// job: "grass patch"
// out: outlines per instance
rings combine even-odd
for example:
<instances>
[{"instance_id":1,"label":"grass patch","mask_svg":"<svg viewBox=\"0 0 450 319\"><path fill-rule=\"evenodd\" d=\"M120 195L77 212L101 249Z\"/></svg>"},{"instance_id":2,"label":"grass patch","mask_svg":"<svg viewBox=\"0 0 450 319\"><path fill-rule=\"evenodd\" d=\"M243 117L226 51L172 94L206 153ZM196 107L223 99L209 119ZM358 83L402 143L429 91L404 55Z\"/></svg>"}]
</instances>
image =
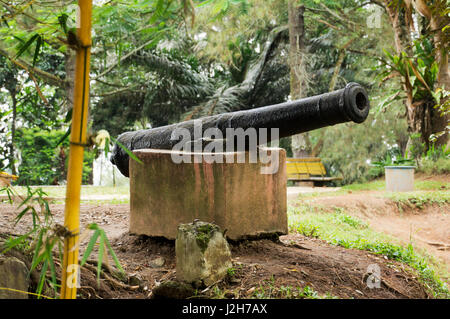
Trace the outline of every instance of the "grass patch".
<instances>
[{"instance_id":1,"label":"grass patch","mask_svg":"<svg viewBox=\"0 0 450 319\"><path fill-rule=\"evenodd\" d=\"M386 190L386 185L385 180L376 180L366 183L362 183L346 185L341 188L342 191L382 191ZM450 183L441 181L419 180L414 180L414 186L415 190L441 190L450 189Z\"/></svg>"},{"instance_id":2,"label":"grass patch","mask_svg":"<svg viewBox=\"0 0 450 319\"><path fill-rule=\"evenodd\" d=\"M343 186L337 191L322 192L302 193L298 195L298 199L306 199L310 198L323 197L340 196L351 193L355 193L365 191L376 191L385 192L386 188L385 179L380 179L365 183L350 184ZM414 185L415 191L407 193L405 194L414 194L414 192L418 192L423 191L422 193L417 193L418 198L427 191L436 191L441 192L437 195L423 195L427 198L433 199L438 197L442 198L446 198L446 202L448 202L448 192L450 189L450 183L442 181L424 180L415 180ZM386 192L386 196L391 197L395 200L395 196L390 193ZM400 198L401 195L402 197L402 193L398 193ZM436 203L440 201L439 199ZM444 194L447 192L447 195Z\"/></svg>"},{"instance_id":3,"label":"grass patch","mask_svg":"<svg viewBox=\"0 0 450 319\"><path fill-rule=\"evenodd\" d=\"M385 193L384 196L388 198L397 203L398 207L406 206L411 208L415 208L422 209L424 206L436 204L440 206L443 206L450 203L450 191L436 191L425 191L403 192L393 192Z\"/></svg>"},{"instance_id":4,"label":"grass patch","mask_svg":"<svg viewBox=\"0 0 450 319\"><path fill-rule=\"evenodd\" d=\"M418 272L420 280L436 298L450 298L450 294L445 284L436 273L445 276L445 272L433 258L417 250L410 244L406 247L402 246L397 240L387 235L373 231L366 223L354 217L346 215L342 208L335 208L333 212L327 212L322 208L309 205L299 207L289 207L288 212L289 229L309 237L313 237L322 239L331 244L341 246L347 248L351 248L369 251L375 254L383 255L390 259L406 263Z\"/></svg>"},{"instance_id":5,"label":"grass patch","mask_svg":"<svg viewBox=\"0 0 450 319\"><path fill-rule=\"evenodd\" d=\"M82 185L81 190L81 196L104 195L129 195L129 186L115 186L117 187L102 186ZM63 198L66 196L66 186L30 186L31 189L35 189L40 188L46 193L48 197ZM26 194L28 189L24 186L14 186L14 190L15 188L19 194Z\"/></svg>"},{"instance_id":6,"label":"grass patch","mask_svg":"<svg viewBox=\"0 0 450 319\"><path fill-rule=\"evenodd\" d=\"M325 295L321 295L311 287L307 285L303 288L298 286L297 287L287 286L283 286L277 287L276 284L275 278L272 276L270 280L268 279L259 285L254 291L251 296L252 298L263 299L270 299L274 298L281 299L333 299L338 298L328 293Z\"/></svg>"},{"instance_id":7,"label":"grass patch","mask_svg":"<svg viewBox=\"0 0 450 319\"><path fill-rule=\"evenodd\" d=\"M384 180L377 180L365 183L361 183L346 185L341 188L341 190L348 191L364 191L381 190L385 190L386 185Z\"/></svg>"},{"instance_id":8,"label":"grass patch","mask_svg":"<svg viewBox=\"0 0 450 319\"><path fill-rule=\"evenodd\" d=\"M336 299L337 297L333 296L329 293L325 295L319 295L319 293L309 286L295 288L291 286L286 286L276 287L272 283L267 286L260 285L258 288L256 288L252 296L252 297L258 299L269 299L273 298L282 299Z\"/></svg>"}]
</instances>

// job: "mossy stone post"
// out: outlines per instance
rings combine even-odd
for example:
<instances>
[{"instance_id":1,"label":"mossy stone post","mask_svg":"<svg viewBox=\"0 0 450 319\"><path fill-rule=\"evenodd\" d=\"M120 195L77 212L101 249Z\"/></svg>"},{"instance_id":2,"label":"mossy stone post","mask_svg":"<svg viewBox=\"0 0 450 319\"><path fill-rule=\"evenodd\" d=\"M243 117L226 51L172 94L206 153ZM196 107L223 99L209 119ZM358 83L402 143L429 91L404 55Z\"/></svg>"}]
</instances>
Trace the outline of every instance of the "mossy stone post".
<instances>
[{"instance_id":1,"label":"mossy stone post","mask_svg":"<svg viewBox=\"0 0 450 319\"><path fill-rule=\"evenodd\" d=\"M222 279L226 276L228 269L232 267L231 254L228 244L219 226L205 222L197 221L192 223L179 225L175 244L176 256L176 269L177 279L198 286L209 286Z\"/></svg>"},{"instance_id":2,"label":"mossy stone post","mask_svg":"<svg viewBox=\"0 0 450 319\"><path fill-rule=\"evenodd\" d=\"M28 270L25 263L15 257L0 256L0 287L5 288L0 290L0 299L28 299L28 295L27 295L29 283L28 274Z\"/></svg>"}]
</instances>

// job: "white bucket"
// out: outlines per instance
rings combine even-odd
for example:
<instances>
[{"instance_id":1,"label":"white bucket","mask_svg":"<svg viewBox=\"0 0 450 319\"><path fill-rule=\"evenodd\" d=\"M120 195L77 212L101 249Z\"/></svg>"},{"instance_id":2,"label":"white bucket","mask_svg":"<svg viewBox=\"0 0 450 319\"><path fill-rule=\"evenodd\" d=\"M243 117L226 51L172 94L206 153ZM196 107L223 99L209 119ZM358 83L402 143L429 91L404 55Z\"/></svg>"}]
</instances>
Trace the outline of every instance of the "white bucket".
<instances>
[{"instance_id":1,"label":"white bucket","mask_svg":"<svg viewBox=\"0 0 450 319\"><path fill-rule=\"evenodd\" d=\"M385 170L386 190L389 191L395 192L414 191L414 172L415 166L385 166Z\"/></svg>"}]
</instances>

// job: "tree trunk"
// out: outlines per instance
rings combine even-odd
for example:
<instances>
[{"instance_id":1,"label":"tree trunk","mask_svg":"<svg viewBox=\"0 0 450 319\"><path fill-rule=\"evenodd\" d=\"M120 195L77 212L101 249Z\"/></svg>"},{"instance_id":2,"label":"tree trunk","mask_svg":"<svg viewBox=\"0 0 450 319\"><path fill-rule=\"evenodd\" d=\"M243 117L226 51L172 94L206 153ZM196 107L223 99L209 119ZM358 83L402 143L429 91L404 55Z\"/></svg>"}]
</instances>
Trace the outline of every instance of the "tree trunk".
<instances>
[{"instance_id":1,"label":"tree trunk","mask_svg":"<svg viewBox=\"0 0 450 319\"><path fill-rule=\"evenodd\" d=\"M65 61L66 81L66 85L65 89L66 93L66 107L65 112L68 112L71 108L72 110L74 99L74 83L75 71L76 55L74 51L70 49L68 49L65 55Z\"/></svg>"},{"instance_id":2,"label":"tree trunk","mask_svg":"<svg viewBox=\"0 0 450 319\"><path fill-rule=\"evenodd\" d=\"M304 56L304 13L305 9L304 5L296 6L296 1L292 0L289 0L288 5L289 31L290 50L289 54L290 76L290 91L291 99L294 100L305 97L307 86ZM294 157L309 157L311 152L311 145L308 132L292 136L292 149Z\"/></svg>"},{"instance_id":3,"label":"tree trunk","mask_svg":"<svg viewBox=\"0 0 450 319\"><path fill-rule=\"evenodd\" d=\"M340 70L344 61L346 54L346 50L351 44L355 39L354 37L353 39L351 39L341 47L338 49L340 50L337 62L336 62L332 77L330 81L329 88L329 92L334 91L336 86ZM314 157L319 156L317 155L321 152L324 142L325 136L327 128L326 129L325 127L321 129L321 133L319 138L316 144L312 149L311 152L311 156Z\"/></svg>"},{"instance_id":4,"label":"tree trunk","mask_svg":"<svg viewBox=\"0 0 450 319\"><path fill-rule=\"evenodd\" d=\"M425 143L427 149L431 146L430 135L445 131L448 121L448 116L440 116L439 111L434 108L435 103L433 99L417 101L413 100L413 88L410 83L408 78L402 78L402 85L403 89L406 94L406 99L404 102L407 113L408 133L420 133L422 142ZM424 34L434 32L435 59L439 66L439 72L438 79L435 86L447 89L449 84L448 65L448 58L443 41L442 28L445 24L442 23L438 10L431 11L423 1L414 1L415 9L429 21L429 27ZM394 31L394 39L397 55L400 55L403 50L408 56L412 56L411 48L413 44L408 27L405 9L391 5L392 0L384 0L385 6ZM448 134L444 134L437 139L436 145L442 145L447 143L448 138ZM408 145L412 145L409 140Z\"/></svg>"}]
</instances>

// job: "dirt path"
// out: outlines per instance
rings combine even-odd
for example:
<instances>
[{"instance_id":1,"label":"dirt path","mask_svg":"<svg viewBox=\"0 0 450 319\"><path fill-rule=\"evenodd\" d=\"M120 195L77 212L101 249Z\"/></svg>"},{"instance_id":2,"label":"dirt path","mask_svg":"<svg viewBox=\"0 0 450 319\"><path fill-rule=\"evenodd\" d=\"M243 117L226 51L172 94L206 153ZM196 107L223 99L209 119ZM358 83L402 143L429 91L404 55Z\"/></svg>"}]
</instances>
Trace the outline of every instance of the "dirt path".
<instances>
[{"instance_id":1,"label":"dirt path","mask_svg":"<svg viewBox=\"0 0 450 319\"><path fill-rule=\"evenodd\" d=\"M411 242L415 246L421 247L438 258L441 262L447 266L448 273L450 270L450 205L440 206L436 205L424 207L423 209L418 209L400 208L396 203L389 199L382 196L382 192L371 191L367 192L338 196L320 197L308 199L308 204L331 208L336 207L344 208L346 212L367 222L371 228L377 231L389 234L407 244Z\"/></svg>"},{"instance_id":2,"label":"dirt path","mask_svg":"<svg viewBox=\"0 0 450 319\"><path fill-rule=\"evenodd\" d=\"M293 186L289 186L291 187L287 187L287 198L288 202L297 200L299 194L310 193L320 193L333 192L337 191L341 188L339 187L311 187Z\"/></svg>"}]
</instances>

